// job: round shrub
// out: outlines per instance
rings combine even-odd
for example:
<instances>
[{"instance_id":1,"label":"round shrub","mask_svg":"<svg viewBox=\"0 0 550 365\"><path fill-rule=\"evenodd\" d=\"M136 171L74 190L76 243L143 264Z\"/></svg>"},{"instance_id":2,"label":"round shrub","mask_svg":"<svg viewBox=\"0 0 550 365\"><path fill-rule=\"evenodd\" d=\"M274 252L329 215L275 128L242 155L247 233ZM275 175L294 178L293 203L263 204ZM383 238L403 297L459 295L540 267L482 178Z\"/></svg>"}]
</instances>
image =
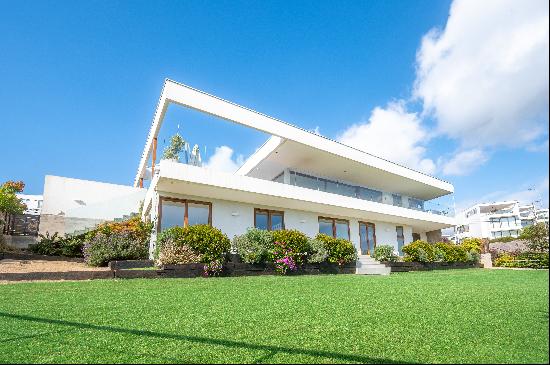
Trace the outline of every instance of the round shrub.
<instances>
[{"instance_id":1,"label":"round shrub","mask_svg":"<svg viewBox=\"0 0 550 365\"><path fill-rule=\"evenodd\" d=\"M328 255L328 252L324 244L321 240L315 239L310 239L308 243L310 250L310 254L308 257L307 261L310 263L319 263L323 262L327 259Z\"/></svg>"},{"instance_id":2,"label":"round shrub","mask_svg":"<svg viewBox=\"0 0 550 365\"><path fill-rule=\"evenodd\" d=\"M405 254L404 261L411 262L434 262L434 245L422 240L418 240L403 246L402 250Z\"/></svg>"},{"instance_id":3,"label":"round shrub","mask_svg":"<svg viewBox=\"0 0 550 365\"><path fill-rule=\"evenodd\" d=\"M232 244L233 249L241 258L243 262L253 264L265 262L268 258L269 253L272 247L273 239L271 232L254 228L249 228L245 234L234 237Z\"/></svg>"},{"instance_id":4,"label":"round shrub","mask_svg":"<svg viewBox=\"0 0 550 365\"><path fill-rule=\"evenodd\" d=\"M466 251L471 252L469 251L474 251L478 253L481 253L483 242L481 239L477 238L465 238L460 244Z\"/></svg>"},{"instance_id":5,"label":"round shrub","mask_svg":"<svg viewBox=\"0 0 550 365\"><path fill-rule=\"evenodd\" d=\"M328 252L327 261L330 263L335 263L341 266L347 263L356 261L357 257L357 253L353 244L349 241L344 239L331 237L325 234L317 234L316 239L324 243L324 245Z\"/></svg>"},{"instance_id":6,"label":"round shrub","mask_svg":"<svg viewBox=\"0 0 550 365\"><path fill-rule=\"evenodd\" d=\"M374 250L373 257L378 261L388 261L393 262L397 261L397 257L394 253L394 249L393 246L389 245L379 245L381 246L377 246Z\"/></svg>"},{"instance_id":7,"label":"round shrub","mask_svg":"<svg viewBox=\"0 0 550 365\"><path fill-rule=\"evenodd\" d=\"M309 252L309 240L307 236L303 233L297 230L280 230L276 231L272 231L271 233L274 244L276 242L285 244L285 249L289 257L293 259L295 264L299 266L305 262L305 259ZM274 257L271 258L275 261Z\"/></svg>"},{"instance_id":8,"label":"round shrub","mask_svg":"<svg viewBox=\"0 0 550 365\"><path fill-rule=\"evenodd\" d=\"M148 255L148 240L138 240L132 233L126 232L117 232L112 234L98 233L89 241L85 244L83 249L85 262L91 266L106 266L110 261L117 260L127 260L146 259Z\"/></svg>"},{"instance_id":9,"label":"round shrub","mask_svg":"<svg viewBox=\"0 0 550 365\"><path fill-rule=\"evenodd\" d=\"M157 247L155 256L159 257L163 250L164 246L167 242L171 242L176 245L181 246L189 246L196 254L200 256L200 263L211 264L215 262L223 262L227 253L231 249L230 241L227 236L218 229L209 225L194 225L185 227L172 227L161 232L157 240Z\"/></svg>"}]
</instances>

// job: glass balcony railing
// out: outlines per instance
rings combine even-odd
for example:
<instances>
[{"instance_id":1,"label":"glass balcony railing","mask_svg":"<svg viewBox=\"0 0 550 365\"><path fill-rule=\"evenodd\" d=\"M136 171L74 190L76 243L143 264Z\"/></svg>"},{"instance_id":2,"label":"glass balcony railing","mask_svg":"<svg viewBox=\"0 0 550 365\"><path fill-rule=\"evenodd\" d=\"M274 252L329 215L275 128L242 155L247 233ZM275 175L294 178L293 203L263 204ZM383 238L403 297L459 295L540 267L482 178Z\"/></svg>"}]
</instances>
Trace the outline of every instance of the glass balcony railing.
<instances>
[{"instance_id":1,"label":"glass balcony railing","mask_svg":"<svg viewBox=\"0 0 550 365\"><path fill-rule=\"evenodd\" d=\"M428 201L393 193L380 191L363 186L354 185L292 171L289 174L288 184L306 188L355 198L385 204L392 205L414 210L428 212L433 214L449 216L454 216L454 205L452 201L452 195L449 195ZM285 183L284 174L280 173L273 181L283 183Z\"/></svg>"}]
</instances>

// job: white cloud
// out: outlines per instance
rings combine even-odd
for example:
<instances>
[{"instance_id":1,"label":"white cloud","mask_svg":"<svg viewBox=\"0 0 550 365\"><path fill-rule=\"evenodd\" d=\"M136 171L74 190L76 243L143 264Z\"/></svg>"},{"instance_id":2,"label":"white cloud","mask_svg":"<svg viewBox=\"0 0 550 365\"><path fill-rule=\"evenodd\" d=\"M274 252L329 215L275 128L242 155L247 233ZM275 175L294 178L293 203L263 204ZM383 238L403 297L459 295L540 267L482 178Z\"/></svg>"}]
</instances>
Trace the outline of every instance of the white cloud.
<instances>
[{"instance_id":1,"label":"white cloud","mask_svg":"<svg viewBox=\"0 0 550 365\"><path fill-rule=\"evenodd\" d=\"M469 150L464 150L457 153L448 161L444 162L443 165L442 170L445 175L458 175L460 176L469 174L477 168L485 163L489 159L485 151L481 149L471 149Z\"/></svg>"},{"instance_id":2,"label":"white cloud","mask_svg":"<svg viewBox=\"0 0 550 365\"><path fill-rule=\"evenodd\" d=\"M496 146L525 146L547 133L549 88L549 6L547 0L483 0L454 0L445 29L441 31L433 30L424 37L417 55L417 76L413 95L423 101L425 115L434 114L438 132L459 140L464 148Z\"/></svg>"},{"instance_id":3,"label":"white cloud","mask_svg":"<svg viewBox=\"0 0 550 365\"><path fill-rule=\"evenodd\" d=\"M523 204L530 204L534 203L537 207L541 207L548 208L549 202L549 179L547 177L535 183L526 183L517 190L513 191L506 190L496 191L483 195L476 199L471 199L459 202L456 203L457 212L463 211L478 203L488 203L505 201L516 200Z\"/></svg>"},{"instance_id":4,"label":"white cloud","mask_svg":"<svg viewBox=\"0 0 550 365\"><path fill-rule=\"evenodd\" d=\"M338 136L337 140L345 144L362 150L369 153L426 173L433 173L435 169L435 164L431 159L425 158L426 149L423 145L429 140L429 135L422 125L416 113L407 112L402 102L397 103L390 103L386 108L376 107L372 112L368 121L350 126Z\"/></svg>"},{"instance_id":5,"label":"white cloud","mask_svg":"<svg viewBox=\"0 0 550 365\"><path fill-rule=\"evenodd\" d=\"M236 171L244 162L243 155L239 155L233 160L233 149L227 146L221 146L215 148L214 154L212 155L204 166L215 170L232 173Z\"/></svg>"}]
</instances>

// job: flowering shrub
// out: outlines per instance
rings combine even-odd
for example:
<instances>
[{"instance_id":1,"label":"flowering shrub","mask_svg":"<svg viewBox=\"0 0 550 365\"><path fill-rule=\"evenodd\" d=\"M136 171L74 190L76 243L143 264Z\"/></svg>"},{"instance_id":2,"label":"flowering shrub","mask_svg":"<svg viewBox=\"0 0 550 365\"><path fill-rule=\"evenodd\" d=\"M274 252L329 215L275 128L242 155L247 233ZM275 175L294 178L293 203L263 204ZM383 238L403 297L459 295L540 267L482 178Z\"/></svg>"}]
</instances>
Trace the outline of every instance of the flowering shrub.
<instances>
[{"instance_id":1,"label":"flowering shrub","mask_svg":"<svg viewBox=\"0 0 550 365\"><path fill-rule=\"evenodd\" d=\"M109 261L118 260L127 260L146 259L148 255L148 241L136 239L132 233L128 232L118 232L110 234L98 233L83 246L84 260L89 266L106 266Z\"/></svg>"},{"instance_id":2,"label":"flowering shrub","mask_svg":"<svg viewBox=\"0 0 550 365\"><path fill-rule=\"evenodd\" d=\"M160 267L165 265L176 264L181 264L200 263L200 256L192 249L187 245L180 245L176 243L171 239L170 239L163 243L163 249L158 251L156 256L155 254L155 265Z\"/></svg>"},{"instance_id":3,"label":"flowering shrub","mask_svg":"<svg viewBox=\"0 0 550 365\"><path fill-rule=\"evenodd\" d=\"M296 263L293 257L294 253L287 243L283 242L278 242L274 242L274 247L272 251L272 255L275 266L277 272L284 275L289 271L296 271L297 267Z\"/></svg>"},{"instance_id":4,"label":"flowering shrub","mask_svg":"<svg viewBox=\"0 0 550 365\"><path fill-rule=\"evenodd\" d=\"M222 272L223 268L223 261L221 260L214 260L210 262L205 264L203 269L204 271L204 276L217 276Z\"/></svg>"},{"instance_id":5,"label":"flowering shrub","mask_svg":"<svg viewBox=\"0 0 550 365\"><path fill-rule=\"evenodd\" d=\"M155 252L155 257L158 260L164 250L166 243L171 242L175 245L180 246L188 246L194 253L200 257L199 262L206 264L205 273L213 272L217 271L217 267L221 265L225 262L225 255L229 252L231 244L227 236L218 229L208 225L195 225L184 227L172 227L160 233L157 240L157 246Z\"/></svg>"},{"instance_id":6,"label":"flowering shrub","mask_svg":"<svg viewBox=\"0 0 550 365\"><path fill-rule=\"evenodd\" d=\"M273 239L271 232L254 228L249 228L245 234L239 236L235 236L232 243L232 248L241 258L243 262L253 264L262 263L267 260L273 243Z\"/></svg>"},{"instance_id":7,"label":"flowering shrub","mask_svg":"<svg viewBox=\"0 0 550 365\"><path fill-rule=\"evenodd\" d=\"M373 257L378 261L388 261L393 262L397 261L397 257L394 253L394 247L390 245L380 245L375 248L374 251Z\"/></svg>"},{"instance_id":8,"label":"flowering shrub","mask_svg":"<svg viewBox=\"0 0 550 365\"><path fill-rule=\"evenodd\" d=\"M305 262L309 252L310 248L308 243L309 239L305 234L297 230L279 230L277 231L272 231L271 233L274 242L284 243L288 249L295 265L300 266Z\"/></svg>"},{"instance_id":9,"label":"flowering shrub","mask_svg":"<svg viewBox=\"0 0 550 365\"><path fill-rule=\"evenodd\" d=\"M483 242L481 239L477 238L465 238L460 244L465 250L469 252L474 251L478 253L481 253Z\"/></svg>"},{"instance_id":10,"label":"flowering shrub","mask_svg":"<svg viewBox=\"0 0 550 365\"><path fill-rule=\"evenodd\" d=\"M328 252L327 261L330 263L336 263L341 266L347 263L356 261L357 257L357 253L353 244L349 241L344 239L331 237L325 234L318 234L315 239L322 241L324 245Z\"/></svg>"},{"instance_id":11,"label":"flowering shrub","mask_svg":"<svg viewBox=\"0 0 550 365\"><path fill-rule=\"evenodd\" d=\"M434 245L422 240L418 240L404 246L402 250L405 254L404 261L411 262L434 262Z\"/></svg>"},{"instance_id":12,"label":"flowering shrub","mask_svg":"<svg viewBox=\"0 0 550 365\"><path fill-rule=\"evenodd\" d=\"M141 220L139 216L134 216L127 220L119 222L107 222L99 224L96 228L86 234L86 239L90 240L98 234L110 235L114 233L128 233L133 236L136 240L143 241L149 241L151 232L153 227L153 223L146 223Z\"/></svg>"},{"instance_id":13,"label":"flowering shrub","mask_svg":"<svg viewBox=\"0 0 550 365\"><path fill-rule=\"evenodd\" d=\"M310 253L307 260L310 263L319 263L323 262L327 259L328 255L328 252L323 242L317 239L310 239L308 242Z\"/></svg>"},{"instance_id":14,"label":"flowering shrub","mask_svg":"<svg viewBox=\"0 0 550 365\"><path fill-rule=\"evenodd\" d=\"M457 245L450 243L439 242L434 245L434 249L440 249L443 253L444 261L449 263L456 262L468 262L468 252L463 246ZM433 262L433 255L432 260Z\"/></svg>"}]
</instances>

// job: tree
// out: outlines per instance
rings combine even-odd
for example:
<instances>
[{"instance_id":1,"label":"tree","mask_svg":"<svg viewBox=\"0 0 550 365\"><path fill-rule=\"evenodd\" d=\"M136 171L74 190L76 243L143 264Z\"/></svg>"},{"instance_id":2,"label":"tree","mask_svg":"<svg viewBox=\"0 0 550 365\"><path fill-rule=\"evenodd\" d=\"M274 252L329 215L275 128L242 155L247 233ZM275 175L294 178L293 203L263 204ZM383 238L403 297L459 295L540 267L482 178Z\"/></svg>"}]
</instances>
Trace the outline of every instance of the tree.
<instances>
[{"instance_id":1,"label":"tree","mask_svg":"<svg viewBox=\"0 0 550 365\"><path fill-rule=\"evenodd\" d=\"M182 151L185 146L185 140L178 134L180 133L177 133L171 137L170 145L166 147L163 153L163 159L171 159L175 160L179 162L179 155Z\"/></svg>"},{"instance_id":2,"label":"tree","mask_svg":"<svg viewBox=\"0 0 550 365\"><path fill-rule=\"evenodd\" d=\"M0 186L0 225L4 224L3 220L6 215L15 214L22 214L26 208L26 205L15 195L18 193L23 191L25 184L21 181L16 182L14 181L8 181Z\"/></svg>"},{"instance_id":3,"label":"tree","mask_svg":"<svg viewBox=\"0 0 550 365\"><path fill-rule=\"evenodd\" d=\"M519 238L528 241L528 246L530 250L538 252L548 252L549 248L549 233L548 226L545 222L540 222L534 225L528 226L523 229Z\"/></svg>"}]
</instances>

